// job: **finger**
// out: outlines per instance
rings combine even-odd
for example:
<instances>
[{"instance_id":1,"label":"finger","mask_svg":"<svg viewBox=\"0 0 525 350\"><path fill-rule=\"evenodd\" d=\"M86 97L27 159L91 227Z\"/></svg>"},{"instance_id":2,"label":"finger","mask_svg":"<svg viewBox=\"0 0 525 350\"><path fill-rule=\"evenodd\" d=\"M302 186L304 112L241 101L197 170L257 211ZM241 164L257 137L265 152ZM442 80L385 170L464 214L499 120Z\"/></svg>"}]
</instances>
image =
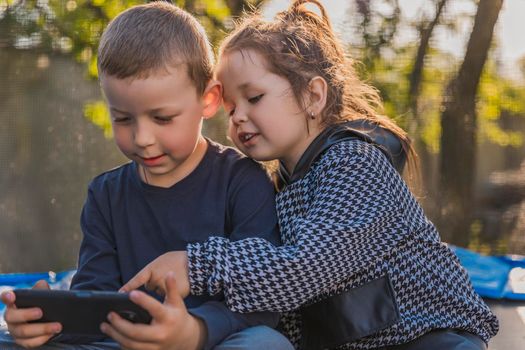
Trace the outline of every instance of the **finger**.
<instances>
[{"instance_id":1,"label":"finger","mask_svg":"<svg viewBox=\"0 0 525 350\"><path fill-rule=\"evenodd\" d=\"M185 305L183 299L180 294L177 287L177 282L174 273L169 272L166 277L166 291L165 304L171 305L177 308L185 308Z\"/></svg>"},{"instance_id":2,"label":"finger","mask_svg":"<svg viewBox=\"0 0 525 350\"><path fill-rule=\"evenodd\" d=\"M27 339L29 340L34 338L45 337L49 338L54 335L60 332L62 328L60 323L54 322L52 323L43 323L25 324L12 326L8 326L8 329L12 337L18 339Z\"/></svg>"},{"instance_id":3,"label":"finger","mask_svg":"<svg viewBox=\"0 0 525 350\"><path fill-rule=\"evenodd\" d=\"M165 296L166 293L165 290L161 289L162 288L157 288L156 290L155 288L155 293L159 295L160 296Z\"/></svg>"},{"instance_id":4,"label":"finger","mask_svg":"<svg viewBox=\"0 0 525 350\"><path fill-rule=\"evenodd\" d=\"M44 335L42 336L37 337L30 339L15 339L15 342L20 345L26 348L35 348L40 346L46 343L46 342L52 337L48 335Z\"/></svg>"},{"instance_id":5,"label":"finger","mask_svg":"<svg viewBox=\"0 0 525 350\"><path fill-rule=\"evenodd\" d=\"M153 277L145 284L145 288L150 291L154 291L158 294L160 295L164 295L166 294L165 289L164 279L153 278Z\"/></svg>"},{"instance_id":6,"label":"finger","mask_svg":"<svg viewBox=\"0 0 525 350\"><path fill-rule=\"evenodd\" d=\"M157 288L157 284L151 280L144 284L145 289L148 291L155 291L160 288Z\"/></svg>"},{"instance_id":7,"label":"finger","mask_svg":"<svg viewBox=\"0 0 525 350\"><path fill-rule=\"evenodd\" d=\"M112 324L103 322L100 327L101 331L110 337L121 345L122 349L137 350L153 350L155 344L150 343L136 340L127 336L122 333L115 327Z\"/></svg>"},{"instance_id":8,"label":"finger","mask_svg":"<svg viewBox=\"0 0 525 350\"><path fill-rule=\"evenodd\" d=\"M40 280L36 282L32 288L33 289L50 289L50 287L46 280Z\"/></svg>"},{"instance_id":9,"label":"finger","mask_svg":"<svg viewBox=\"0 0 525 350\"><path fill-rule=\"evenodd\" d=\"M147 266L141 270L125 284L121 287L119 291L122 292L129 292L138 288L145 284L149 281L151 277L151 273Z\"/></svg>"},{"instance_id":10,"label":"finger","mask_svg":"<svg viewBox=\"0 0 525 350\"><path fill-rule=\"evenodd\" d=\"M13 291L6 291L1 294L1 300L5 305L9 307L14 306L16 296Z\"/></svg>"},{"instance_id":11,"label":"finger","mask_svg":"<svg viewBox=\"0 0 525 350\"><path fill-rule=\"evenodd\" d=\"M125 337L136 341L145 342L154 342L158 340L157 332L153 331L151 325L141 324L139 323L135 324L128 321L123 318L115 312L111 312L108 316L108 322L110 326L120 334Z\"/></svg>"},{"instance_id":12,"label":"finger","mask_svg":"<svg viewBox=\"0 0 525 350\"><path fill-rule=\"evenodd\" d=\"M8 308L5 313L4 318L6 322L15 324L20 323L25 323L30 321L34 321L39 319L43 316L42 309L35 307L31 308L23 308L19 309L15 308Z\"/></svg>"},{"instance_id":13,"label":"finger","mask_svg":"<svg viewBox=\"0 0 525 350\"><path fill-rule=\"evenodd\" d=\"M146 310L151 315L153 319L158 320L164 320L166 316L166 311L163 305L159 301L147 294L143 292L139 291L132 291L129 295L131 300L136 304L140 306Z\"/></svg>"}]
</instances>

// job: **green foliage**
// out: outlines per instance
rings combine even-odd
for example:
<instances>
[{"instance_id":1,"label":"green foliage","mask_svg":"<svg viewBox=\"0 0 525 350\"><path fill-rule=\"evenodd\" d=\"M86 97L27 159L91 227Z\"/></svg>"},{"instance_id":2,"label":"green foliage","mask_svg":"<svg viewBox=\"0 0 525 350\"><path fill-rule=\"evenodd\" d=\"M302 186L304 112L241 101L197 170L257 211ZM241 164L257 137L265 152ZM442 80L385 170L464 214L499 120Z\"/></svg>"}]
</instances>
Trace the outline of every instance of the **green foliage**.
<instances>
[{"instance_id":1,"label":"green foliage","mask_svg":"<svg viewBox=\"0 0 525 350\"><path fill-rule=\"evenodd\" d=\"M525 85L519 85L515 82L497 75L497 65L492 61L488 61L480 82L479 97L477 105L478 118L479 122L479 138L482 140L487 139L491 142L500 146L506 146L519 147L523 145L524 137L522 132L510 130L503 130L497 123L502 113L507 113L511 115L525 117Z\"/></svg>"},{"instance_id":2,"label":"green foliage","mask_svg":"<svg viewBox=\"0 0 525 350\"><path fill-rule=\"evenodd\" d=\"M501 146L522 147L525 136L521 131L503 130L498 122L503 112L516 117L525 117L525 85L501 76L497 70L497 66L494 60L488 60L481 79L477 103L478 125L479 129L478 136L479 141L487 141ZM412 138L420 138L431 153L439 153L441 128L440 122L443 94L446 85L457 69L458 59L449 54L433 49L428 53L423 75L422 89L419 100L418 128ZM405 47L398 47L390 57L382 56L375 59L368 72L370 83L378 88L384 101L385 113L397 121L400 126L406 128L414 117L409 113L408 96L408 75L412 68L416 47L409 45Z\"/></svg>"},{"instance_id":3,"label":"green foliage","mask_svg":"<svg viewBox=\"0 0 525 350\"><path fill-rule=\"evenodd\" d=\"M122 11L132 6L147 2L138 0L0 0L0 42L22 49L37 49L44 52L59 52L71 55L78 61L86 64L88 77L94 79L98 78L96 53L100 37L107 24ZM190 12L203 24L213 45L217 44L224 36L226 31L225 25L230 17L231 11L228 5L238 8L243 6L250 2L241 0L236 1L214 0L178 0L174 3ZM102 101L87 103L84 109L85 117L103 130L106 137L111 137L111 126L107 109Z\"/></svg>"},{"instance_id":4,"label":"green foliage","mask_svg":"<svg viewBox=\"0 0 525 350\"><path fill-rule=\"evenodd\" d=\"M357 10L357 31L362 43L353 48L363 64L359 67L364 78L380 90L384 101L385 113L397 121L400 126L413 130L410 126L417 124L413 138L420 138L431 152L439 152L440 118L443 93L446 85L457 68L458 59L431 48L426 59L417 116L411 115L409 107L408 81L414 62L416 44L396 45L394 39L399 24L402 19L397 0L380 0L382 11L365 1L360 1ZM62 52L71 55L80 62L86 64L88 77L97 79L96 52L100 35L110 20L123 10L145 1L131 0L0 0L0 41L19 48L35 48L42 51ZM503 112L517 117L525 115L525 87L498 74L496 63L488 61L481 81L477 105L478 111L479 139L489 141L499 145L517 147L523 145L524 137L522 133L510 130L503 130L497 122ZM228 1L224 0L175 0L176 4L194 14L206 29L212 43L216 46L228 30L232 13L237 14L240 8L250 3L260 5L261 1L249 0ZM108 112L100 101L86 105L85 110L86 118L103 129L106 136L110 136ZM525 73L525 57L520 63Z\"/></svg>"},{"instance_id":5,"label":"green foliage","mask_svg":"<svg viewBox=\"0 0 525 350\"><path fill-rule=\"evenodd\" d=\"M113 138L112 129L111 125L109 112L106 105L104 101L96 101L87 103L84 107L84 115L86 119L87 119L95 125L102 129L106 138Z\"/></svg>"}]
</instances>

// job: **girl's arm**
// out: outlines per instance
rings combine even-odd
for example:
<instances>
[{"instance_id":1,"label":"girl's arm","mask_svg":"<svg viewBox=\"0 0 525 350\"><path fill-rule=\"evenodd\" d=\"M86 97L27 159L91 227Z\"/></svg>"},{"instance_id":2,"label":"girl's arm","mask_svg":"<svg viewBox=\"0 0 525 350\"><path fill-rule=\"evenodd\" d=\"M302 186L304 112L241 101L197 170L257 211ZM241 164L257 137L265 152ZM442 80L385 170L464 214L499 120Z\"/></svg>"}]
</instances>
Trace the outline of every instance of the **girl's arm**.
<instances>
[{"instance_id":1,"label":"girl's arm","mask_svg":"<svg viewBox=\"0 0 525 350\"><path fill-rule=\"evenodd\" d=\"M404 217L406 206L414 204L404 183L385 157L375 146L359 141L341 143L331 148L317 166L312 199L301 214L287 215L297 210L300 194L281 193L281 196L290 196L278 203L282 236L295 243L277 247L262 239L250 238L235 242L214 236L204 243L188 245L189 271L192 294L224 292L227 303L234 311L247 312L264 310L287 311L295 309L366 269L380 265L381 257L388 254L409 235L411 225L420 224L408 222Z\"/></svg>"}]
</instances>

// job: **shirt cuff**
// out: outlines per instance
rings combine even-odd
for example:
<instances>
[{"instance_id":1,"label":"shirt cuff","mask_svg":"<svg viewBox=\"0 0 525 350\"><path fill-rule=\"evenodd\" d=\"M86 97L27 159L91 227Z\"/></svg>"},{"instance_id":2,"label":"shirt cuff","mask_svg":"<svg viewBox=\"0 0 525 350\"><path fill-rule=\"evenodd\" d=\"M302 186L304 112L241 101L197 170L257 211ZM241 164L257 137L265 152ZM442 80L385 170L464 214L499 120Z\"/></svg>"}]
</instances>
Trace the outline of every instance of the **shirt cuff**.
<instances>
[{"instance_id":1,"label":"shirt cuff","mask_svg":"<svg viewBox=\"0 0 525 350\"><path fill-rule=\"evenodd\" d=\"M222 303L216 302L207 302L196 308L189 309L188 312L194 316L199 318L204 321L207 329L207 336L204 348L206 350L211 349L220 343L234 331L232 327L231 321L221 309L225 307Z\"/></svg>"}]
</instances>

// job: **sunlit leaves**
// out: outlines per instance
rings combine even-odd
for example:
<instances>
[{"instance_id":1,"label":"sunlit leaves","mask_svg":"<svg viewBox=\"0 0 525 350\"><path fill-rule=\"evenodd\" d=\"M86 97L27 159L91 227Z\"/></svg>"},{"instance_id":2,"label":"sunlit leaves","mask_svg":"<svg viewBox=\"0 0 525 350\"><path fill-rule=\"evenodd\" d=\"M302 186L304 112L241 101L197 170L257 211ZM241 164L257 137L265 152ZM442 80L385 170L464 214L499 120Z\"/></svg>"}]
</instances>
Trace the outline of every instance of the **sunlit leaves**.
<instances>
[{"instance_id":1,"label":"sunlit leaves","mask_svg":"<svg viewBox=\"0 0 525 350\"><path fill-rule=\"evenodd\" d=\"M84 114L85 118L95 125L102 129L106 138L112 138L112 129L110 119L109 112L106 105L103 101L88 102L84 107Z\"/></svg>"},{"instance_id":2,"label":"sunlit leaves","mask_svg":"<svg viewBox=\"0 0 525 350\"><path fill-rule=\"evenodd\" d=\"M0 0L0 28L8 28L0 36L3 42L20 49L32 49L36 48L44 52L59 52L72 55L76 60L86 64L88 77L97 78L96 52L101 34L111 19L129 7L147 2L138 0L28 0L24 1L10 0ZM179 6L186 9L196 16L206 29L212 43L216 44L225 34L225 25L230 15L230 10L227 3L223 0L180 0L174 2ZM111 130L108 113L102 102L88 103L84 110L86 118L102 129L106 137L111 137ZM249 1L229 1L235 6L242 6ZM7 39L2 37L8 35Z\"/></svg>"},{"instance_id":3,"label":"sunlit leaves","mask_svg":"<svg viewBox=\"0 0 525 350\"><path fill-rule=\"evenodd\" d=\"M507 146L518 147L523 145L524 136L522 132L510 130L503 130L497 122L503 112L511 115L524 117L525 111L525 85L512 81L497 74L497 67L494 62L488 61L480 82L479 95L478 104L479 136L481 140L487 139L493 143L502 146Z\"/></svg>"},{"instance_id":4,"label":"sunlit leaves","mask_svg":"<svg viewBox=\"0 0 525 350\"><path fill-rule=\"evenodd\" d=\"M522 147L525 140L525 136L521 131L504 130L498 122L503 112L517 118L525 116L525 84L503 77L498 73L496 63L491 59L486 66L480 84L477 102L478 126L478 138L480 142L485 140L501 146ZM412 138L420 138L431 153L438 153L440 149L440 139L441 131L440 118L444 87L459 64L458 59L432 48L428 55L423 74L423 82L419 102L418 126ZM408 74L413 64L414 47L409 46L396 48L396 53L394 57L383 56L376 58L373 64L368 67L374 67L367 75L373 85L379 88L384 101L385 113L397 120L398 124L406 128L412 121L407 99L408 95Z\"/></svg>"}]
</instances>

